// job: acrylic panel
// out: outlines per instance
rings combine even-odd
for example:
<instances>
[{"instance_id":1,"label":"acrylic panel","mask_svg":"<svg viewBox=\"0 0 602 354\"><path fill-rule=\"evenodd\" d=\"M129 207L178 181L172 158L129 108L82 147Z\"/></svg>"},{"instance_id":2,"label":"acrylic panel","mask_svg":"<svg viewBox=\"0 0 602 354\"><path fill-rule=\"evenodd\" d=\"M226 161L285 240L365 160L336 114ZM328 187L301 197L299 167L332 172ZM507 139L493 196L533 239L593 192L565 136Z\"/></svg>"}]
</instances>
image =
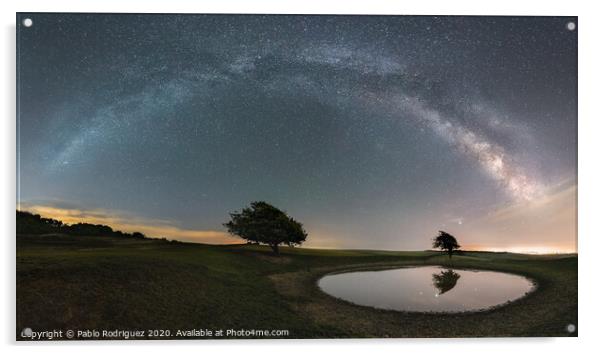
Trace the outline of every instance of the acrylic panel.
<instances>
[{"instance_id":1,"label":"acrylic panel","mask_svg":"<svg viewBox=\"0 0 602 354\"><path fill-rule=\"evenodd\" d=\"M17 13L17 129L16 340L246 339L577 336L577 17L297 15Z\"/></svg>"}]
</instances>

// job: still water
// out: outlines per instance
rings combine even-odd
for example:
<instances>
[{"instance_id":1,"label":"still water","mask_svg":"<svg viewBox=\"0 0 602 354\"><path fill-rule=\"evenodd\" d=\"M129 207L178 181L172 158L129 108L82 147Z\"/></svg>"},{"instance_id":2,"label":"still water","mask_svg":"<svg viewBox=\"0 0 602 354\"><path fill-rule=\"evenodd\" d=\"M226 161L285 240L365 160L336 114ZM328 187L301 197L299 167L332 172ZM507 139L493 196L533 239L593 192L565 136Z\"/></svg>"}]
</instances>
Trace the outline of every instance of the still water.
<instances>
[{"instance_id":1,"label":"still water","mask_svg":"<svg viewBox=\"0 0 602 354\"><path fill-rule=\"evenodd\" d=\"M404 268L376 271L366 271L329 275L322 278L318 284L323 291L332 296L360 305L403 311L420 311L449 312L472 311L484 309L518 299L533 289L533 282L521 276L500 272L453 269L434 266L419 267Z\"/></svg>"}]
</instances>

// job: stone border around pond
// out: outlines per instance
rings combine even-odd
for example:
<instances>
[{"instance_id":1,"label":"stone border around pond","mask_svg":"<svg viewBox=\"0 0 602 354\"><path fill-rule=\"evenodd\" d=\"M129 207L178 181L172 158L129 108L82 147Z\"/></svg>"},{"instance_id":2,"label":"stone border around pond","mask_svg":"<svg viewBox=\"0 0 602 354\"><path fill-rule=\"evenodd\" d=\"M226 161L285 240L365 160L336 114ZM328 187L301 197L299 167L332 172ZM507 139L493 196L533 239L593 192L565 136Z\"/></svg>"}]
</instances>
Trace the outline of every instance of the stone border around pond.
<instances>
[{"instance_id":1,"label":"stone border around pond","mask_svg":"<svg viewBox=\"0 0 602 354\"><path fill-rule=\"evenodd\" d=\"M504 337L527 336L571 336L565 331L566 323L577 322L570 311L575 305L576 281L573 277L573 268L556 268L553 262L548 263L544 260L539 260L527 262L471 260L462 259L449 261L428 259L423 261L417 260L393 262L358 263L354 264L313 267L302 271L275 274L270 277L277 291L282 295L293 310L300 316L328 328L326 338L348 338L391 337L398 338L411 337L415 338L438 337ZM448 313L436 312L401 311L382 309L359 305L328 295L319 288L318 281L326 275L359 271L384 270L417 266L443 266L459 269L505 272L526 277L533 285L532 290L519 298L503 304L481 310Z\"/></svg>"}]
</instances>

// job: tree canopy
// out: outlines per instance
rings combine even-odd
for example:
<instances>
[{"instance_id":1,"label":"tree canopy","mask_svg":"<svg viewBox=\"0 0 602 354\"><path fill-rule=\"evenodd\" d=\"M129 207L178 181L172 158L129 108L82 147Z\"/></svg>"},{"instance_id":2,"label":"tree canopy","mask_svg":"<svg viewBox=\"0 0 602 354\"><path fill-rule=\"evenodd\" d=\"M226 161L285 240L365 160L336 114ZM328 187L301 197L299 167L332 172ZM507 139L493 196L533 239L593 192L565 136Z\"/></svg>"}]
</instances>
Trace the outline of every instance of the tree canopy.
<instances>
[{"instance_id":1,"label":"tree canopy","mask_svg":"<svg viewBox=\"0 0 602 354\"><path fill-rule=\"evenodd\" d=\"M433 239L433 248L437 248L448 252L449 258L452 258L452 253L455 249L459 249L461 247L458 243L455 237L448 233L444 231L440 231L437 237Z\"/></svg>"},{"instance_id":2,"label":"tree canopy","mask_svg":"<svg viewBox=\"0 0 602 354\"><path fill-rule=\"evenodd\" d=\"M278 245L284 244L290 246L299 245L306 240L307 234L300 223L279 209L263 201L256 201L251 203L249 207L243 208L241 212L236 212L230 213L231 220L224 224L230 234L237 236L251 243L256 243L269 245L277 255L279 251Z\"/></svg>"}]
</instances>

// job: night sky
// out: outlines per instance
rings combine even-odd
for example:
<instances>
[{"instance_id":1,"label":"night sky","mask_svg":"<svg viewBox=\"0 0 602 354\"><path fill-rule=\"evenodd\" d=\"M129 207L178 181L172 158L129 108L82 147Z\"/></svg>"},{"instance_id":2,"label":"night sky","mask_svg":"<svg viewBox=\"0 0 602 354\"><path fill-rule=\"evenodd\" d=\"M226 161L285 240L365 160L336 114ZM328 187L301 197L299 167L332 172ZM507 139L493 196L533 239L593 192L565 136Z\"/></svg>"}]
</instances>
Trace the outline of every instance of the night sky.
<instances>
[{"instance_id":1,"label":"night sky","mask_svg":"<svg viewBox=\"0 0 602 354\"><path fill-rule=\"evenodd\" d=\"M18 14L18 159L19 207L70 222L82 221L104 223L123 230L140 230L150 235L209 243L238 242L224 235L229 211L239 210L253 200L265 200L284 210L303 223L309 234L307 247L394 249L428 249L438 229L453 233L466 248L534 252L576 251L577 31L566 27L575 17L489 17L153 15ZM20 24L26 16L34 21L30 28Z\"/></svg>"}]
</instances>

